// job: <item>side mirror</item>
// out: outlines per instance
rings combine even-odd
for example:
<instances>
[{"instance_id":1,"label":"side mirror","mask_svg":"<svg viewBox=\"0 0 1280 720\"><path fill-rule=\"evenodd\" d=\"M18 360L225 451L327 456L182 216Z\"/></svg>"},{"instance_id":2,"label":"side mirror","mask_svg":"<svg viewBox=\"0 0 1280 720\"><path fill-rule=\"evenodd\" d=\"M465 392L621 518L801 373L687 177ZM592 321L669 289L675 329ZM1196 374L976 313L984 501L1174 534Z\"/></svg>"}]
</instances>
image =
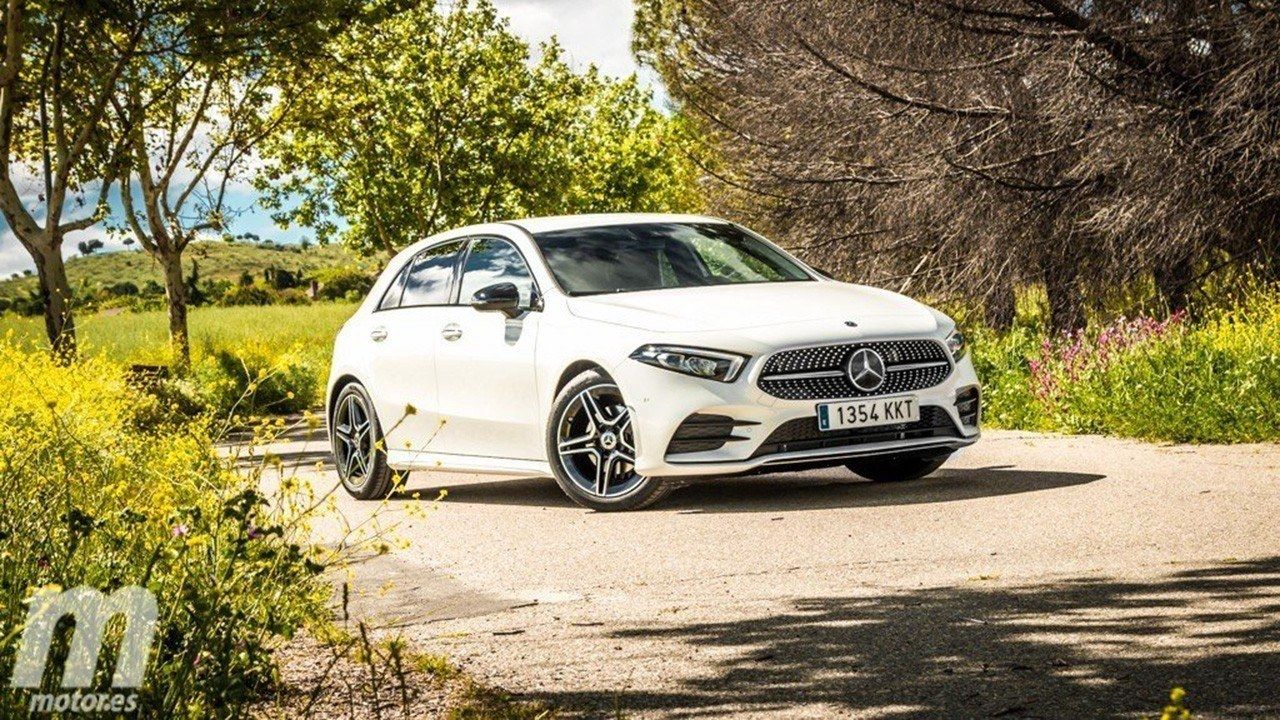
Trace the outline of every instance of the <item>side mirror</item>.
<instances>
[{"instance_id":1,"label":"side mirror","mask_svg":"<svg viewBox=\"0 0 1280 720\"><path fill-rule=\"evenodd\" d=\"M502 282L482 288L474 293L471 299L471 306L480 311L500 311L512 318L520 312L520 298L519 290L515 284L508 282Z\"/></svg>"}]
</instances>

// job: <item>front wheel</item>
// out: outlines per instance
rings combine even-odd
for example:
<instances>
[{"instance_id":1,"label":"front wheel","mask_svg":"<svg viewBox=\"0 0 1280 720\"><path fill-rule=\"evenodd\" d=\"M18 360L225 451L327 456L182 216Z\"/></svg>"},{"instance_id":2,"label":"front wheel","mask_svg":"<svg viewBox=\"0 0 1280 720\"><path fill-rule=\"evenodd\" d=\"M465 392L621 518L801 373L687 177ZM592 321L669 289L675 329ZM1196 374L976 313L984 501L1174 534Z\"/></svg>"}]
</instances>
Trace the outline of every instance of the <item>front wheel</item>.
<instances>
[{"instance_id":1,"label":"front wheel","mask_svg":"<svg viewBox=\"0 0 1280 720\"><path fill-rule=\"evenodd\" d=\"M648 506L664 498L672 488L660 478L642 476L635 472L635 446L631 414L617 385L608 377L597 371L586 371L569 382L556 398L548 426L547 449L555 480L565 494L582 506L601 511L633 510Z\"/></svg>"},{"instance_id":2,"label":"front wheel","mask_svg":"<svg viewBox=\"0 0 1280 720\"><path fill-rule=\"evenodd\" d=\"M847 463L846 467L853 472L873 482L887 482L908 481L922 478L936 471L950 456L950 452L940 454L936 453L918 454L919 453L875 457L853 460Z\"/></svg>"}]
</instances>

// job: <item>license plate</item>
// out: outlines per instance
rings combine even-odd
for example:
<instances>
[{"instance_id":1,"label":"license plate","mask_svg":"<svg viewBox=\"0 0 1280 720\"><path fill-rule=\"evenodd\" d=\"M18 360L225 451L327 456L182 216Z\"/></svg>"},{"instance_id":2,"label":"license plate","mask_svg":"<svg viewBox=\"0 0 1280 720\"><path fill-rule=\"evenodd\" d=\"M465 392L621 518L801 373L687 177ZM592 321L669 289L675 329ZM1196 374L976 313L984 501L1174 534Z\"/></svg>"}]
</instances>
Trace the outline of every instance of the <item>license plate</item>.
<instances>
[{"instance_id":1,"label":"license plate","mask_svg":"<svg viewBox=\"0 0 1280 720\"><path fill-rule=\"evenodd\" d=\"M893 397L819 404L817 408L819 430L824 431L909 423L918 421L920 417L918 398L914 396L899 396Z\"/></svg>"}]
</instances>

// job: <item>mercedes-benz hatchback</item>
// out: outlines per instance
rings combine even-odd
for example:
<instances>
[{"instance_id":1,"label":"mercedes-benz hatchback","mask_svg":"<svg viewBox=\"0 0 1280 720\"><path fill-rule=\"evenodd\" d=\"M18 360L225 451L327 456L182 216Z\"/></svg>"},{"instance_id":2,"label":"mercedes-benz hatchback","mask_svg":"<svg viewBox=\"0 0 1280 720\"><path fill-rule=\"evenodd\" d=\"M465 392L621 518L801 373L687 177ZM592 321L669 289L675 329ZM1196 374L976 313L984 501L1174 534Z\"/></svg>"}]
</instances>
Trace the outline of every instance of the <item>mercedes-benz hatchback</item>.
<instances>
[{"instance_id":1,"label":"mercedes-benz hatchback","mask_svg":"<svg viewBox=\"0 0 1280 720\"><path fill-rule=\"evenodd\" d=\"M622 214L541 218L460 228L420 241L396 255L337 337L327 398L328 423L338 472L347 490L360 499L386 496L407 471L438 470L551 476L574 502L600 510L635 509L656 502L674 487L700 478L842 465L872 481L913 480L935 471L953 452L979 438L980 389L962 334L946 315L893 292L831 280L745 227L707 216Z\"/></svg>"}]
</instances>

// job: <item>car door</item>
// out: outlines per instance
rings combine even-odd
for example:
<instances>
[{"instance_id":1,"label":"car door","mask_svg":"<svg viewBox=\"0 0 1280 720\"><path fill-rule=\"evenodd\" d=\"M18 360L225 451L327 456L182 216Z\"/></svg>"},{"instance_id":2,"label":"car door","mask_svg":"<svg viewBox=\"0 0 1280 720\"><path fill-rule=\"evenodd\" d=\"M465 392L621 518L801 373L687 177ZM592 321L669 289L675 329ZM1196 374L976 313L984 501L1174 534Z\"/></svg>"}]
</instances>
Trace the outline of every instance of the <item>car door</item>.
<instances>
[{"instance_id":1,"label":"car door","mask_svg":"<svg viewBox=\"0 0 1280 720\"><path fill-rule=\"evenodd\" d=\"M424 249L407 263L396 283L390 286L376 311L371 314L370 341L375 344L373 352L373 385L370 389L389 450L444 451L436 442L440 419L436 375L436 346L440 327L444 324L454 292L457 268L465 244L461 241L451 241Z\"/></svg>"},{"instance_id":2,"label":"car door","mask_svg":"<svg viewBox=\"0 0 1280 720\"><path fill-rule=\"evenodd\" d=\"M535 378L535 349L541 313L530 309L535 303L537 288L524 257L510 241L495 237L482 237L471 240L460 272L458 304L450 309L437 341L436 362L439 408L445 422L440 431L445 446L460 454L534 460L544 455ZM514 283L520 291L521 311L513 317L498 311L480 311L470 306L471 298L478 289L505 282Z\"/></svg>"}]
</instances>

